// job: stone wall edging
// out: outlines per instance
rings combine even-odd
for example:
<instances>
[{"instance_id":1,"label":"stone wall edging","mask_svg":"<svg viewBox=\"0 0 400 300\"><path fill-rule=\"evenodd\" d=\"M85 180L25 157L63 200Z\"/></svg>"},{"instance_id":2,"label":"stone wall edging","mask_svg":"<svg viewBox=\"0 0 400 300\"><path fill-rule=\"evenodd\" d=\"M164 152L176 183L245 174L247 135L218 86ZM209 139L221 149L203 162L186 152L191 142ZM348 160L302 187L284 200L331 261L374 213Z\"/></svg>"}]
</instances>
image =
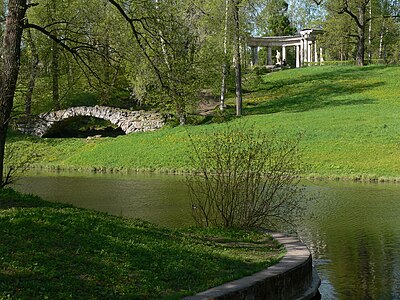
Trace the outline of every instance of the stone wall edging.
<instances>
[{"instance_id":1,"label":"stone wall edging","mask_svg":"<svg viewBox=\"0 0 400 300\"><path fill-rule=\"evenodd\" d=\"M312 265L312 259L311 254L307 247L297 239L280 233L273 233L272 235L277 241L285 246L287 252L280 262L266 269L254 274L210 289L202 292L196 295L183 298L183 300L237 300L280 299L284 300L288 299L305 300L313 298L318 292L320 283L320 279Z\"/></svg>"}]
</instances>

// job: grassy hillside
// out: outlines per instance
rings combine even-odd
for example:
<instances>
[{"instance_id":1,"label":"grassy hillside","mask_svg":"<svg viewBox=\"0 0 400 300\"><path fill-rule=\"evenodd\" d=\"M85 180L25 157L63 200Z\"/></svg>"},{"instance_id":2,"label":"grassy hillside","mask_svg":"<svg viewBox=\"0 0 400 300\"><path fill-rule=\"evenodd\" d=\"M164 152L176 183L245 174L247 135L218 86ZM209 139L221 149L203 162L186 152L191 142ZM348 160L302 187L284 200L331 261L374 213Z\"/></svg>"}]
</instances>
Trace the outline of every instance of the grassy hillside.
<instances>
[{"instance_id":1,"label":"grassy hillside","mask_svg":"<svg viewBox=\"0 0 400 300\"><path fill-rule=\"evenodd\" d=\"M400 120L398 116L400 109L400 66L375 66L366 67L338 66L312 67L282 71L260 76L249 74L244 78L244 117L239 119L232 118L228 123L253 125L263 131L278 130L284 134L290 135L302 132L304 136L302 144L306 160L310 166L308 176L319 176L335 178L368 179L376 179L383 180L400 178ZM217 130L226 124L207 123L203 125L167 128L151 133L132 134L115 138L106 138L94 140L78 139L28 139L24 137L13 137L10 142L16 148L15 153L27 153L27 149L35 148L35 153L40 154L39 165L49 167L95 169L126 169L183 171L188 169L187 154L190 150L189 133L195 142L201 142L202 136L208 132ZM233 98L227 103L233 105Z\"/></svg>"},{"instance_id":2,"label":"grassy hillside","mask_svg":"<svg viewBox=\"0 0 400 300\"><path fill-rule=\"evenodd\" d=\"M250 118L259 125L281 127L283 131L293 132L300 129L304 134L304 145L306 149L306 157L311 167L311 172L324 176L357 178L398 177L400 173L399 149L400 125L398 114L400 110L400 67L369 66L364 68L354 67L331 67L299 69L288 72L281 72L264 77L248 96L248 113L255 113Z\"/></svg>"},{"instance_id":3,"label":"grassy hillside","mask_svg":"<svg viewBox=\"0 0 400 300\"><path fill-rule=\"evenodd\" d=\"M186 295L190 295L234 279L255 273L277 262L284 254L285 250L268 235L249 231L195 228L178 230L162 228L143 221L111 216L107 214L44 201L34 196L22 195L11 190L0 190L0 299L179 299Z\"/></svg>"}]
</instances>

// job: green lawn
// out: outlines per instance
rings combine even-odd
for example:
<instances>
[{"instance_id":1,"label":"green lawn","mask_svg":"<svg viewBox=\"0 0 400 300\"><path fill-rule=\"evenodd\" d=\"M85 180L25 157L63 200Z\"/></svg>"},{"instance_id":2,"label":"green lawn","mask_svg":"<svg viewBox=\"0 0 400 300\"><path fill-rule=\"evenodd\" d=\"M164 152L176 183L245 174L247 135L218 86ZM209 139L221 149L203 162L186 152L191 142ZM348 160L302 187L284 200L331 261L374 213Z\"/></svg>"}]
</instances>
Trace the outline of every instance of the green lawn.
<instances>
[{"instance_id":1,"label":"green lawn","mask_svg":"<svg viewBox=\"0 0 400 300\"><path fill-rule=\"evenodd\" d=\"M261 233L233 230L201 229L187 229L177 230L156 226L143 221L126 219L75 207L47 202L33 196L22 195L11 190L0 190L0 299L178 299L237 278L257 272L277 262L284 254L284 249L269 236Z\"/></svg>"},{"instance_id":2,"label":"green lawn","mask_svg":"<svg viewBox=\"0 0 400 300\"><path fill-rule=\"evenodd\" d=\"M400 120L398 116L400 109L400 66L371 65L366 67L342 66L326 66L287 70L260 76L253 74L246 74L244 80L244 117L239 119L232 118L224 124L207 123L203 125L167 128L151 133L137 133L115 138L106 138L98 140L74 139L28 139L24 137L15 137L10 140L16 147L15 153L25 153L35 145L35 152L41 155L38 165L46 167L54 167L88 169L124 169L162 171L184 171L189 169L187 154L191 151L189 133L196 144L201 141L203 135L232 123L253 125L263 131L279 130L283 134L293 135L301 131L304 135L302 143L306 160L310 167L307 176L356 179L395 180L400 178ZM233 107L233 98L227 102Z\"/></svg>"},{"instance_id":3,"label":"green lawn","mask_svg":"<svg viewBox=\"0 0 400 300\"><path fill-rule=\"evenodd\" d=\"M329 177L368 178L399 177L400 173L399 149L400 125L398 114L400 110L400 67L370 66L362 68L356 67L335 67L297 69L286 72L275 73L270 76L265 76L260 84L247 97L247 112L255 115L248 117L259 126L276 126L289 133L300 131L304 133L304 146L306 150L305 155L311 168L309 172Z\"/></svg>"}]
</instances>

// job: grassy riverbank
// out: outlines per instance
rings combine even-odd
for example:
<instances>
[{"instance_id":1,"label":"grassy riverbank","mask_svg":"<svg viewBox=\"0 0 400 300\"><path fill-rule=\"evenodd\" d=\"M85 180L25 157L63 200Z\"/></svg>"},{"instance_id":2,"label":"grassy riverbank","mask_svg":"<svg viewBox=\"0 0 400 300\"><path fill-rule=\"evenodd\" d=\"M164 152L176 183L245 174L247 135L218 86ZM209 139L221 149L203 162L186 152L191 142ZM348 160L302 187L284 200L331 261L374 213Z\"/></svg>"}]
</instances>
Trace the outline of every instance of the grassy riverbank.
<instances>
[{"instance_id":1,"label":"grassy riverbank","mask_svg":"<svg viewBox=\"0 0 400 300\"><path fill-rule=\"evenodd\" d=\"M269 236L252 232L226 230L196 229L176 230L160 227L138 220L131 220L70 206L46 202L37 197L22 195L11 190L2 190L0 196L0 299L106 299L116 297L126 299L177 299L243 276L251 274L277 262L283 254L283 250Z\"/></svg>"},{"instance_id":2,"label":"grassy riverbank","mask_svg":"<svg viewBox=\"0 0 400 300\"><path fill-rule=\"evenodd\" d=\"M310 167L307 176L313 177L378 180L400 180L400 120L398 116L400 111L400 66L376 66L372 65L363 68L351 66L334 66L316 67L288 70L260 76L249 74L244 79L244 117L239 119L232 118L228 123L253 125L257 128L267 132L276 129L284 134L293 135L301 131L304 135L302 143L306 160ZM23 137L13 137L10 142L17 148L15 158L31 150L40 155L37 167L94 170L126 170L175 171L188 171L187 154L191 151L189 133L196 143L201 142L203 135L217 130L226 124L206 123L202 125L168 128L156 132L134 134L112 138L90 139L35 139ZM233 108L233 98L227 102Z\"/></svg>"}]
</instances>

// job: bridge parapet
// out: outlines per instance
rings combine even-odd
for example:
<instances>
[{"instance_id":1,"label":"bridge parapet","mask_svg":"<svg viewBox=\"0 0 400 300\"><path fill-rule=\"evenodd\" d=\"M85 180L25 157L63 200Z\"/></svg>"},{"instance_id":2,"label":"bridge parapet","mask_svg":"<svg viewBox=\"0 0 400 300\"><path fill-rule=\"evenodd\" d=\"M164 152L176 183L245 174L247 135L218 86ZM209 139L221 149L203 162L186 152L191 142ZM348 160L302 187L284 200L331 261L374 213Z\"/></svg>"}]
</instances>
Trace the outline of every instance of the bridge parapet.
<instances>
[{"instance_id":1,"label":"bridge parapet","mask_svg":"<svg viewBox=\"0 0 400 300\"><path fill-rule=\"evenodd\" d=\"M100 106L88 107L82 106L80 107L73 107L62 110L41 114L34 118L27 120L23 120L21 119L16 122L17 129L23 133L42 137L57 123L67 119L82 116L93 117L107 120L121 128L126 134L133 132L138 132L153 131L162 127L165 123L165 119L163 115L157 112L151 111L132 111L123 109L104 106Z\"/></svg>"}]
</instances>

